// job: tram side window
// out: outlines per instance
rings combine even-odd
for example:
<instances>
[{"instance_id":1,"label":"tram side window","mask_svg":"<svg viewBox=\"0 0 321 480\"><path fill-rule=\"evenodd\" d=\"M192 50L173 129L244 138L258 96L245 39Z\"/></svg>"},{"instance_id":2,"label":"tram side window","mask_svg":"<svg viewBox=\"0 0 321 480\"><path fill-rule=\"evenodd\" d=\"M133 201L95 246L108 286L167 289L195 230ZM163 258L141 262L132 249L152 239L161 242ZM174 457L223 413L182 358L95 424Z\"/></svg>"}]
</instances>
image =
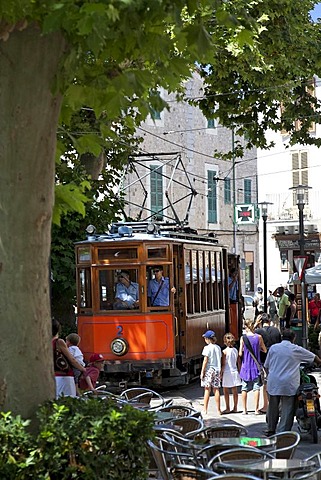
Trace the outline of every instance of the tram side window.
<instances>
[{"instance_id":1,"label":"tram side window","mask_svg":"<svg viewBox=\"0 0 321 480\"><path fill-rule=\"evenodd\" d=\"M185 260L185 272L186 294L186 305L187 313L191 314L194 313L193 298L194 298L193 293L193 274L191 260L191 251L187 250L184 252Z\"/></svg>"},{"instance_id":2,"label":"tram side window","mask_svg":"<svg viewBox=\"0 0 321 480\"><path fill-rule=\"evenodd\" d=\"M88 268L84 268L79 270L79 287L80 303L80 307L83 308L90 308L92 307L91 286L91 280L90 269Z\"/></svg>"},{"instance_id":3,"label":"tram side window","mask_svg":"<svg viewBox=\"0 0 321 480\"><path fill-rule=\"evenodd\" d=\"M206 276L205 259L205 255L208 253L204 251L205 252L199 252L199 258L200 276L200 280L201 300L201 310L203 311L207 311L207 301Z\"/></svg>"},{"instance_id":4,"label":"tram side window","mask_svg":"<svg viewBox=\"0 0 321 480\"><path fill-rule=\"evenodd\" d=\"M137 281L138 277L138 269L101 269L99 272L99 284L100 306L100 310L140 310L139 293L140 289Z\"/></svg>"}]
</instances>

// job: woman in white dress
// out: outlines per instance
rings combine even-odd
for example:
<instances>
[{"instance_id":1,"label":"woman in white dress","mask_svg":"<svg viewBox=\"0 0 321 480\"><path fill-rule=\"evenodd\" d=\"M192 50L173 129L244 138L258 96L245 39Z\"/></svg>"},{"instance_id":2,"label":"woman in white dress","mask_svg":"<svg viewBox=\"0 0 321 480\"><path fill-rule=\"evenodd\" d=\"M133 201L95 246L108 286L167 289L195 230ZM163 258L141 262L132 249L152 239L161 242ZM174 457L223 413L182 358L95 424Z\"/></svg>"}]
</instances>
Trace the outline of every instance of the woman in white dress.
<instances>
[{"instance_id":1,"label":"woman in white dress","mask_svg":"<svg viewBox=\"0 0 321 480\"><path fill-rule=\"evenodd\" d=\"M234 347L235 343L235 337L230 333L224 334L224 343L226 346L222 353L222 384L226 408L221 414L233 413L237 413L238 399L238 394L237 387L241 385L242 381L239 374L239 368L240 368L238 352L236 348ZM233 398L233 410L230 409L230 389L232 390Z\"/></svg>"}]
</instances>

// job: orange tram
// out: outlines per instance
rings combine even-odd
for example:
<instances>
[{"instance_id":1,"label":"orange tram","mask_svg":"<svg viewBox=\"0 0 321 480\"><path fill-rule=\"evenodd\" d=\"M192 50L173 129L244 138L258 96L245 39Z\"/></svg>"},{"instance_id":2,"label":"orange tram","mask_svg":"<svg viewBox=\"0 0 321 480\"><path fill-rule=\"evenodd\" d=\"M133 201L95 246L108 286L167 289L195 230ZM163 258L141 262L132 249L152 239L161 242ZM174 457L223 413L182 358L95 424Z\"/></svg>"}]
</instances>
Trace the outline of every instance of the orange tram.
<instances>
[{"instance_id":1,"label":"orange tram","mask_svg":"<svg viewBox=\"0 0 321 480\"><path fill-rule=\"evenodd\" d=\"M238 268L238 257L228 254L226 247L219 245L216 239L210 236L202 236L186 228L181 230L151 223L115 223L107 234L97 235L93 226L87 228L87 240L76 243L77 290L77 308L78 332L81 337L81 348L87 360L94 351L103 354L105 361L104 373L107 383L122 388L132 385L160 386L165 387L184 384L200 373L204 341L201 335L208 329L215 330L219 344L223 345L223 336L228 330L238 338L241 327L238 315L230 315L228 288L228 268ZM129 291L134 298L130 301L122 300L124 291Z\"/></svg>"}]
</instances>

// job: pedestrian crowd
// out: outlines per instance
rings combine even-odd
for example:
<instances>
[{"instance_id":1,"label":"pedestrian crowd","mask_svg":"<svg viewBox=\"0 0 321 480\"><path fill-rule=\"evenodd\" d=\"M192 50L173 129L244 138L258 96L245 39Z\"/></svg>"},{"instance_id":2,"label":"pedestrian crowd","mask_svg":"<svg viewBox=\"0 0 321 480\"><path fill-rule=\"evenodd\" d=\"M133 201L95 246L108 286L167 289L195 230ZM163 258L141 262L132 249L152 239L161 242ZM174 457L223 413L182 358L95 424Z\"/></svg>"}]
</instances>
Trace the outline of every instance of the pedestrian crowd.
<instances>
[{"instance_id":1,"label":"pedestrian crowd","mask_svg":"<svg viewBox=\"0 0 321 480\"><path fill-rule=\"evenodd\" d=\"M218 345L215 333L212 329L207 331L202 335L206 344L202 352L203 360L201 375L201 385L204 389L204 417L208 416L208 409L211 391L214 395L217 414L238 413L238 386L241 390L242 414L248 415L248 394L253 391L254 399L254 415L266 415L267 425L266 436L292 429L295 414L297 393L301 381L300 376L300 363L315 363L321 366L321 358L310 351L296 344L296 330L291 328L297 318L298 307L295 295L280 286L274 293L270 290L266 300L268 313L264 313L264 306L263 288L259 284L252 303L255 310L252 320L244 320L243 327L243 334L239 340L239 348L235 346L236 340L231 333L225 334L222 347ZM316 293L308 305L310 328L318 329L320 324L321 308L320 294ZM236 276L229 279L230 293L236 283ZM222 387L225 404L225 409L221 408L220 386ZM231 392L233 403L229 403ZM261 408L259 401L263 399Z\"/></svg>"}]
</instances>

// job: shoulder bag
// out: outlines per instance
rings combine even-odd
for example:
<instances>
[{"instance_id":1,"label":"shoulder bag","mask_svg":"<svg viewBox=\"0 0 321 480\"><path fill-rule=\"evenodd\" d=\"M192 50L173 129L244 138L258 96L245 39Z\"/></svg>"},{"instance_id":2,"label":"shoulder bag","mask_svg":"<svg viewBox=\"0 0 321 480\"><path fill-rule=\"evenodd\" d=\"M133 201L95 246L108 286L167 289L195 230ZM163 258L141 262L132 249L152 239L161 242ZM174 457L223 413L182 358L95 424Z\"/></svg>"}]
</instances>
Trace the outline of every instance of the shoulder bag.
<instances>
[{"instance_id":1,"label":"shoulder bag","mask_svg":"<svg viewBox=\"0 0 321 480\"><path fill-rule=\"evenodd\" d=\"M243 340L250 354L257 366L259 371L259 382L262 386L265 382L266 384L267 375L266 371L263 366L258 360L255 355L251 344L249 340L246 335L243 335Z\"/></svg>"},{"instance_id":2,"label":"shoulder bag","mask_svg":"<svg viewBox=\"0 0 321 480\"><path fill-rule=\"evenodd\" d=\"M57 347L57 339L56 339L53 346L54 360L54 370L58 372L65 373L65 374L69 371L70 367L69 363L67 359L64 355Z\"/></svg>"}]
</instances>

